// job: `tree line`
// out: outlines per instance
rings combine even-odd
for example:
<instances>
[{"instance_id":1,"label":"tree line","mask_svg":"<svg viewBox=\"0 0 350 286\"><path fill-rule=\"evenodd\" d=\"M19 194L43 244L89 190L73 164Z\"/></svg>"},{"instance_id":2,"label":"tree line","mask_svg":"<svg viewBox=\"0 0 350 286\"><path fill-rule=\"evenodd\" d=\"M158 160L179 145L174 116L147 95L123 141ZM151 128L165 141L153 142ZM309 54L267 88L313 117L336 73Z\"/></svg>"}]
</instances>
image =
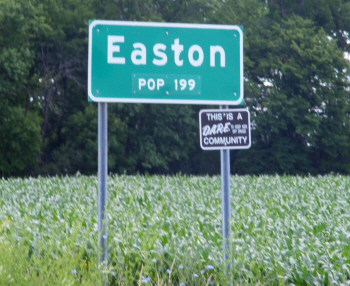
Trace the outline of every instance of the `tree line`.
<instances>
[{"instance_id":1,"label":"tree line","mask_svg":"<svg viewBox=\"0 0 350 286\"><path fill-rule=\"evenodd\" d=\"M231 172L238 174L306 174L350 173L350 85L349 62L344 56L350 49L350 0L133 0L0 0L0 176L27 176L83 173L97 174L97 104L87 102L88 23L92 19L241 25L244 32L244 106L250 109L252 126L252 147L248 150L231 151ZM220 172L219 151L202 151L199 144L198 111L210 106L138 104L108 104L109 173L133 173L167 174L180 173L197 174L215 174Z\"/></svg>"}]
</instances>

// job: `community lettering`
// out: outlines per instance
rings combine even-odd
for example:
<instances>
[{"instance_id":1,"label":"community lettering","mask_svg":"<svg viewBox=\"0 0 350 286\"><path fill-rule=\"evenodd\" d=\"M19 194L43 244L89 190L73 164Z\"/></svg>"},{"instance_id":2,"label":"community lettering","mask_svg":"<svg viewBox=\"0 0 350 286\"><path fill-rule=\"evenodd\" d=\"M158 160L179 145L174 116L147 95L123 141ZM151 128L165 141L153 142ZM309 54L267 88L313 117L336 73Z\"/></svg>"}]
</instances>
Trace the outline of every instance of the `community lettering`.
<instances>
[{"instance_id":1,"label":"community lettering","mask_svg":"<svg viewBox=\"0 0 350 286\"><path fill-rule=\"evenodd\" d=\"M247 142L247 136L231 136L229 137L205 137L203 141L205 145L223 145L242 144L246 144Z\"/></svg>"}]
</instances>

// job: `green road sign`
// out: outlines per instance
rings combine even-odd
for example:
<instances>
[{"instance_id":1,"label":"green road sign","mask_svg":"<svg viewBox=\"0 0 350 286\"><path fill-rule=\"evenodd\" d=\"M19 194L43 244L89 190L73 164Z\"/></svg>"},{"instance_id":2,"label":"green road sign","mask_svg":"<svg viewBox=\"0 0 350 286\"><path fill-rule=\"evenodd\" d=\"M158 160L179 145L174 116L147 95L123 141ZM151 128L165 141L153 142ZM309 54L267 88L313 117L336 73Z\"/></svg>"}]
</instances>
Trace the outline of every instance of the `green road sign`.
<instances>
[{"instance_id":1,"label":"green road sign","mask_svg":"<svg viewBox=\"0 0 350 286\"><path fill-rule=\"evenodd\" d=\"M178 104L204 104L237 105L242 103L243 99L243 35L242 28L238 26L222 25L179 24L165 23L112 21L92 20L89 26L88 86L89 101L100 102L159 103Z\"/></svg>"}]
</instances>

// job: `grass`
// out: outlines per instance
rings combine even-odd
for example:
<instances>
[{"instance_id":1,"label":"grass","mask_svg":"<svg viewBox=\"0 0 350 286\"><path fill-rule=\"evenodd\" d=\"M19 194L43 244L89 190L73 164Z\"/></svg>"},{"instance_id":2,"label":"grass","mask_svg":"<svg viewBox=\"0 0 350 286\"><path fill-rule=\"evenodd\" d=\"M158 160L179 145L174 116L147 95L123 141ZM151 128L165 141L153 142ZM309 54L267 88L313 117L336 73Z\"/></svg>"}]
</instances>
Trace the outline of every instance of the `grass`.
<instances>
[{"instance_id":1,"label":"grass","mask_svg":"<svg viewBox=\"0 0 350 286\"><path fill-rule=\"evenodd\" d=\"M222 263L221 200L221 177L191 177L178 175L174 177L150 176L110 176L108 183L108 265L104 267L98 264L97 233L97 178L84 176L17 179L0 180L0 285L102 285L108 276L109 285L227 285L226 268ZM308 177L270 176L231 176L232 246L233 251L231 276L235 285L350 285L350 177L341 176Z\"/></svg>"}]
</instances>

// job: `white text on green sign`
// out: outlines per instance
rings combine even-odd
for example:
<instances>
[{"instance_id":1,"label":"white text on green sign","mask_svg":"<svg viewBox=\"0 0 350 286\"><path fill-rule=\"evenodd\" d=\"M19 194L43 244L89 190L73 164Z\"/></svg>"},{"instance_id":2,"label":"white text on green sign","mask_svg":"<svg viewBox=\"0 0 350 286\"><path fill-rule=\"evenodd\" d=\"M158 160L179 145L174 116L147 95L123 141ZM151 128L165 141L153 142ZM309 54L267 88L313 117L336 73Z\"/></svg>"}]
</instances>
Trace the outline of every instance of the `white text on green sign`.
<instances>
[{"instance_id":1,"label":"white text on green sign","mask_svg":"<svg viewBox=\"0 0 350 286\"><path fill-rule=\"evenodd\" d=\"M138 102L161 103L203 104L240 104L243 99L243 54L242 31L240 27L232 26L181 24L105 21L96 20L90 23L89 36L89 71L88 75L90 100L100 102Z\"/></svg>"}]
</instances>

